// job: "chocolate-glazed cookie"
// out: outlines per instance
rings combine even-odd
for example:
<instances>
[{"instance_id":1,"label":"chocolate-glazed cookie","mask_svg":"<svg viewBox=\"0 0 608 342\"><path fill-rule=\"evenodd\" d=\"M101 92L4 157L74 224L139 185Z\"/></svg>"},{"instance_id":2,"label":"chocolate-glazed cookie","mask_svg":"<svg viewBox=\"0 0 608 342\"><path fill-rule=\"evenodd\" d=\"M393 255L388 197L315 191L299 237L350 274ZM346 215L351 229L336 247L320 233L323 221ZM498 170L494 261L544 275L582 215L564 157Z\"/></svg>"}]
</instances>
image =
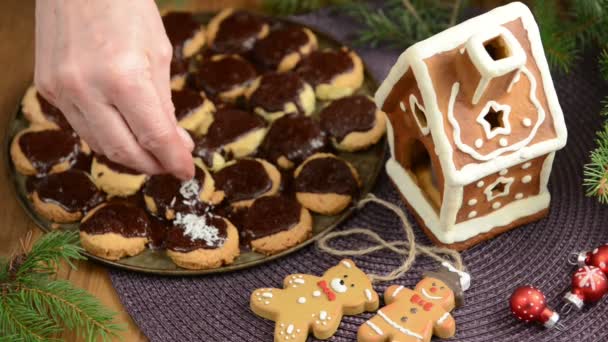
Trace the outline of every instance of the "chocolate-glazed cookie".
<instances>
[{"instance_id":1,"label":"chocolate-glazed cookie","mask_svg":"<svg viewBox=\"0 0 608 342\"><path fill-rule=\"evenodd\" d=\"M311 115L315 108L315 95L311 86L306 83L295 73L288 72L284 73L266 73L255 81L247 95L249 99L249 106L256 113L262 116L269 121L273 121L287 114L295 113L305 115Z\"/></svg>"},{"instance_id":2,"label":"chocolate-glazed cookie","mask_svg":"<svg viewBox=\"0 0 608 342\"><path fill-rule=\"evenodd\" d=\"M295 25L287 25L279 28L270 32L267 36L256 43L252 54L255 61L265 69L283 72L293 69L303 57L317 49L317 40L315 35L307 28Z\"/></svg>"},{"instance_id":3,"label":"chocolate-glazed cookie","mask_svg":"<svg viewBox=\"0 0 608 342\"><path fill-rule=\"evenodd\" d=\"M17 171L25 175L45 175L51 173L55 173L62 172L70 168L75 164L81 153L90 154L90 150L87 144L78 137L75 132L68 130L62 130L54 129L43 126L29 126L31 127L18 133L13 139L11 146L11 157Z\"/></svg>"},{"instance_id":4,"label":"chocolate-glazed cookie","mask_svg":"<svg viewBox=\"0 0 608 342\"><path fill-rule=\"evenodd\" d=\"M112 161L103 155L95 155L92 162L91 169L91 174L96 185L111 196L126 197L135 194L141 187L147 179L146 175L128 167Z\"/></svg>"},{"instance_id":5,"label":"chocolate-glazed cookie","mask_svg":"<svg viewBox=\"0 0 608 342\"><path fill-rule=\"evenodd\" d=\"M170 220L175 219L175 212L196 212L207 206L219 203L223 198L223 194L216 191L215 187L215 183L211 175L201 166L195 164L195 175L192 180L182 181L169 174L155 175L149 177L142 190L147 209L153 214Z\"/></svg>"},{"instance_id":6,"label":"chocolate-glazed cookie","mask_svg":"<svg viewBox=\"0 0 608 342\"><path fill-rule=\"evenodd\" d=\"M175 264L181 267L191 269L204 269L215 268L231 263L240 254L238 233L236 229L228 220L210 213L197 214L191 213L177 213L176 218L168 231L165 246L167 250L167 254Z\"/></svg>"},{"instance_id":7,"label":"chocolate-glazed cookie","mask_svg":"<svg viewBox=\"0 0 608 342\"><path fill-rule=\"evenodd\" d=\"M331 137L333 145L338 149L352 152L366 148L377 142L385 132L386 122L385 114L377 108L373 100L363 95L355 95L343 98L334 101L326 107L320 113L320 121L321 127L326 134Z\"/></svg>"},{"instance_id":8,"label":"chocolate-glazed cookie","mask_svg":"<svg viewBox=\"0 0 608 342\"><path fill-rule=\"evenodd\" d=\"M149 220L145 210L126 202L119 202L117 201L100 205L88 213L83 219L80 225L80 238L82 246L89 252L100 257L111 260L117 260L123 257L136 255L142 252L149 240Z\"/></svg>"},{"instance_id":9,"label":"chocolate-glazed cookie","mask_svg":"<svg viewBox=\"0 0 608 342\"><path fill-rule=\"evenodd\" d=\"M48 126L49 128L72 129L64 115L61 111L46 100L41 94L37 92L36 88L32 85L28 89L22 101L22 110L27 120L33 125L37 125Z\"/></svg>"},{"instance_id":10,"label":"chocolate-glazed cookie","mask_svg":"<svg viewBox=\"0 0 608 342\"><path fill-rule=\"evenodd\" d=\"M271 164L261 159L240 159L229 164L215 173L216 186L219 190L224 192L226 201L235 207L249 206L257 198L264 196L270 196L276 194L279 189L281 181L281 176L278 170Z\"/></svg>"},{"instance_id":11,"label":"chocolate-glazed cookie","mask_svg":"<svg viewBox=\"0 0 608 342\"><path fill-rule=\"evenodd\" d=\"M214 55L200 62L195 72L190 75L189 83L195 88L203 91L213 98L217 97L223 101L230 102L235 102L239 97L244 95L249 89L257 77L257 73L255 69L249 62L237 55Z\"/></svg>"},{"instance_id":12,"label":"chocolate-glazed cookie","mask_svg":"<svg viewBox=\"0 0 608 342\"><path fill-rule=\"evenodd\" d=\"M204 134L211 123L213 119L213 114L215 111L215 106L212 101L207 98L203 92L199 92L186 88L179 90L172 90L172 101L174 105L176 117L180 126L189 131L198 132Z\"/></svg>"},{"instance_id":13,"label":"chocolate-glazed cookie","mask_svg":"<svg viewBox=\"0 0 608 342\"><path fill-rule=\"evenodd\" d=\"M100 204L106 198L93 182L88 174L79 170L67 170L67 171L46 176L35 181L33 186L31 198L36 211L46 218L54 222L62 223L79 221L87 211Z\"/></svg>"},{"instance_id":14,"label":"chocolate-glazed cookie","mask_svg":"<svg viewBox=\"0 0 608 342\"><path fill-rule=\"evenodd\" d=\"M174 59L186 59L190 57L203 47L205 43L206 37L205 33L201 24L195 20L191 13L187 12L168 12L162 16L163 24L168 37L173 47Z\"/></svg>"},{"instance_id":15,"label":"chocolate-glazed cookie","mask_svg":"<svg viewBox=\"0 0 608 342\"><path fill-rule=\"evenodd\" d=\"M359 177L355 168L346 161L328 153L317 153L309 158L300 165L294 173L294 177L296 193L296 197L303 206L315 212L327 215L333 215L338 213L348 206L354 197L358 195L360 183Z\"/></svg>"},{"instance_id":16,"label":"chocolate-glazed cookie","mask_svg":"<svg viewBox=\"0 0 608 342\"><path fill-rule=\"evenodd\" d=\"M242 54L251 50L258 39L265 37L268 34L269 26L262 17L246 11L228 8L217 14L209 23L207 29L207 38L211 50L217 53L231 53Z\"/></svg>"},{"instance_id":17,"label":"chocolate-glazed cookie","mask_svg":"<svg viewBox=\"0 0 608 342\"><path fill-rule=\"evenodd\" d=\"M242 230L242 238L251 245L252 250L258 252L268 255L275 254L298 244L310 237L312 230L312 219L310 214L306 208L302 207L296 199L288 197L278 196L268 196L256 199L248 210Z\"/></svg>"},{"instance_id":18,"label":"chocolate-glazed cookie","mask_svg":"<svg viewBox=\"0 0 608 342\"><path fill-rule=\"evenodd\" d=\"M325 100L335 99L350 95L355 91L361 87L364 78L362 62L357 54L345 48L338 50L334 50L314 51L301 61L296 68L296 72L315 89L316 96L320 99Z\"/></svg>"},{"instance_id":19,"label":"chocolate-glazed cookie","mask_svg":"<svg viewBox=\"0 0 608 342\"><path fill-rule=\"evenodd\" d=\"M260 117L254 114L236 109L228 108L217 109L213 116L213 120L204 136L196 141L196 145L193 154L203 159L206 165L215 170L221 167L229 160L233 158L240 158L253 154L263 139L266 132L266 122Z\"/></svg>"},{"instance_id":20,"label":"chocolate-glazed cookie","mask_svg":"<svg viewBox=\"0 0 608 342\"><path fill-rule=\"evenodd\" d=\"M290 169L301 162L308 157L317 152L325 150L327 140L319 125L316 121L309 117L293 115L287 115L273 122L261 146L261 154L267 159L284 169Z\"/></svg>"}]
</instances>

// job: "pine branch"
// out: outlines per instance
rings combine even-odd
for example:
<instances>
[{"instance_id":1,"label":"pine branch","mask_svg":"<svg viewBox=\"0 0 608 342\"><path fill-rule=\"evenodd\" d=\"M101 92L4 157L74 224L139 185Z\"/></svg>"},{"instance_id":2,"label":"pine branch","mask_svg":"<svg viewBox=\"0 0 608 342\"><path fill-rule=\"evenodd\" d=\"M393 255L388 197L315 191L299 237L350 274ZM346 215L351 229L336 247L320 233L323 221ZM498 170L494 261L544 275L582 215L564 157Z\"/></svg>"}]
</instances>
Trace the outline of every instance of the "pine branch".
<instances>
[{"instance_id":1,"label":"pine branch","mask_svg":"<svg viewBox=\"0 0 608 342\"><path fill-rule=\"evenodd\" d=\"M262 6L266 12L276 15L285 16L308 12L328 6L337 5L348 2L348 0L263 0Z\"/></svg>"},{"instance_id":2,"label":"pine branch","mask_svg":"<svg viewBox=\"0 0 608 342\"><path fill-rule=\"evenodd\" d=\"M604 48L600 54L598 61L599 65L600 72L604 80L608 81L608 48Z\"/></svg>"},{"instance_id":3,"label":"pine branch","mask_svg":"<svg viewBox=\"0 0 608 342\"><path fill-rule=\"evenodd\" d=\"M82 326L79 333L89 341L93 341L98 337L105 341L116 335L116 331L122 330L122 326L112 323L115 315L116 314L108 310L93 296L81 289L73 287L69 282L58 280L30 287L23 286L20 292L22 301L31 309L41 313L47 313L52 320L70 330L74 330Z\"/></svg>"},{"instance_id":4,"label":"pine branch","mask_svg":"<svg viewBox=\"0 0 608 342\"><path fill-rule=\"evenodd\" d=\"M54 321L50 320L45 316L23 304L15 294L0 298L0 333L8 335L14 335L19 340L26 342L35 341L50 341L52 335L59 333L62 329Z\"/></svg>"},{"instance_id":5,"label":"pine branch","mask_svg":"<svg viewBox=\"0 0 608 342\"><path fill-rule=\"evenodd\" d=\"M586 195L589 196L597 197L600 202L605 204L608 203L608 122L605 122L601 131L597 132L596 147L590 154L590 162L584 166L584 179L583 184L586 189ZM604 100L604 106L600 114L605 117L608 117L608 96Z\"/></svg>"}]
</instances>

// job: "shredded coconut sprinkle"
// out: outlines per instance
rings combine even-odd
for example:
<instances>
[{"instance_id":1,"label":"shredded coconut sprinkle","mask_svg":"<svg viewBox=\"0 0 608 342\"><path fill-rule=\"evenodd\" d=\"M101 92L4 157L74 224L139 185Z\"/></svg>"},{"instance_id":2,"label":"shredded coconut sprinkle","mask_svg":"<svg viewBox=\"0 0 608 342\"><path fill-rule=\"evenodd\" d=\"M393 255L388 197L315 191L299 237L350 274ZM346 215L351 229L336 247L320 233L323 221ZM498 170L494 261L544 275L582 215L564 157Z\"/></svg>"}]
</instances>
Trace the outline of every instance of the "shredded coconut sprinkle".
<instances>
[{"instance_id":1,"label":"shredded coconut sprinkle","mask_svg":"<svg viewBox=\"0 0 608 342\"><path fill-rule=\"evenodd\" d=\"M219 237L219 230L215 227L207 223L208 215L200 216L190 213L187 214L177 213L174 223L184 228L184 235L188 236L193 240L204 240L208 246L214 247L219 246L224 243L224 238Z\"/></svg>"},{"instance_id":2,"label":"shredded coconut sprinkle","mask_svg":"<svg viewBox=\"0 0 608 342\"><path fill-rule=\"evenodd\" d=\"M196 180L192 179L187 181L182 182L182 184L179 191L182 196L183 196L185 200L194 200L196 199L199 193L200 189L199 183ZM183 202L187 204L187 201Z\"/></svg>"}]
</instances>

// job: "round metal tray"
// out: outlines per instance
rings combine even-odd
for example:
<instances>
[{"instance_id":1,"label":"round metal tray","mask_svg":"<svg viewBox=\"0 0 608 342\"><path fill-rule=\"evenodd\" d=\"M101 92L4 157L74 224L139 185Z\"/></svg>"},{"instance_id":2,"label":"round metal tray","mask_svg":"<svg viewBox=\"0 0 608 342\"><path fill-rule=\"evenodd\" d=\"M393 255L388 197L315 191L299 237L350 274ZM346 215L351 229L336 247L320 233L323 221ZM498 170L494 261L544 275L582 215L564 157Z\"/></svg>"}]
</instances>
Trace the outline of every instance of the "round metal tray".
<instances>
[{"instance_id":1,"label":"round metal tray","mask_svg":"<svg viewBox=\"0 0 608 342\"><path fill-rule=\"evenodd\" d=\"M189 270L178 267L166 256L163 250L147 249L139 255L115 261L107 260L88 253L84 254L89 258L117 268L139 272L162 275L176 276L208 274L232 271L252 267L284 256L294 252L315 241L334 228L352 214L354 209L350 207L338 215L328 216L313 214L314 223L312 237L298 245L272 256L266 256L243 248L241 254L232 264L210 270ZM27 179L16 171L10 157L10 144L16 133L30 125L19 109L14 113L5 136L5 149L8 172L19 202L29 216L43 231L47 232L57 229L63 229L78 230L78 224L63 224L57 225L41 216L34 210L33 205L29 199L25 183ZM361 190L361 197L370 192L382 167L386 145L386 137L367 150L354 153L335 152L337 155L353 164L359 173L363 186ZM317 36L320 49L327 48L337 48L344 45L330 36L309 27ZM365 81L358 93L372 96L378 84L365 69ZM195 16L203 23L207 22L210 17L209 13ZM322 108L325 103L317 102L317 109ZM291 21L273 18L273 20L291 23Z\"/></svg>"}]
</instances>

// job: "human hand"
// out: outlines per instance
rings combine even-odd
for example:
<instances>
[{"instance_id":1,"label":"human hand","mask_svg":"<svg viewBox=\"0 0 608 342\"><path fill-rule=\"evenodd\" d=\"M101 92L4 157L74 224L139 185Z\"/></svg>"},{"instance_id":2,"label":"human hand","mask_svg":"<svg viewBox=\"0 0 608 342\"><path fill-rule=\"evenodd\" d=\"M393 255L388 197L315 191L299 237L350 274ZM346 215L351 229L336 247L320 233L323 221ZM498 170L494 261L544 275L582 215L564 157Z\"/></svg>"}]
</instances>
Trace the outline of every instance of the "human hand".
<instances>
[{"instance_id":1,"label":"human hand","mask_svg":"<svg viewBox=\"0 0 608 342\"><path fill-rule=\"evenodd\" d=\"M157 8L153 0L127 1L104 0L86 1L55 0L50 1L38 0L36 6L36 43L35 84L39 92L49 101L63 112L71 125L95 152L104 154L112 160L149 174L171 173L182 179L190 179L195 173L191 154L194 144L186 131L177 126L170 90L170 63L172 55L172 48L167 37Z\"/></svg>"}]
</instances>

